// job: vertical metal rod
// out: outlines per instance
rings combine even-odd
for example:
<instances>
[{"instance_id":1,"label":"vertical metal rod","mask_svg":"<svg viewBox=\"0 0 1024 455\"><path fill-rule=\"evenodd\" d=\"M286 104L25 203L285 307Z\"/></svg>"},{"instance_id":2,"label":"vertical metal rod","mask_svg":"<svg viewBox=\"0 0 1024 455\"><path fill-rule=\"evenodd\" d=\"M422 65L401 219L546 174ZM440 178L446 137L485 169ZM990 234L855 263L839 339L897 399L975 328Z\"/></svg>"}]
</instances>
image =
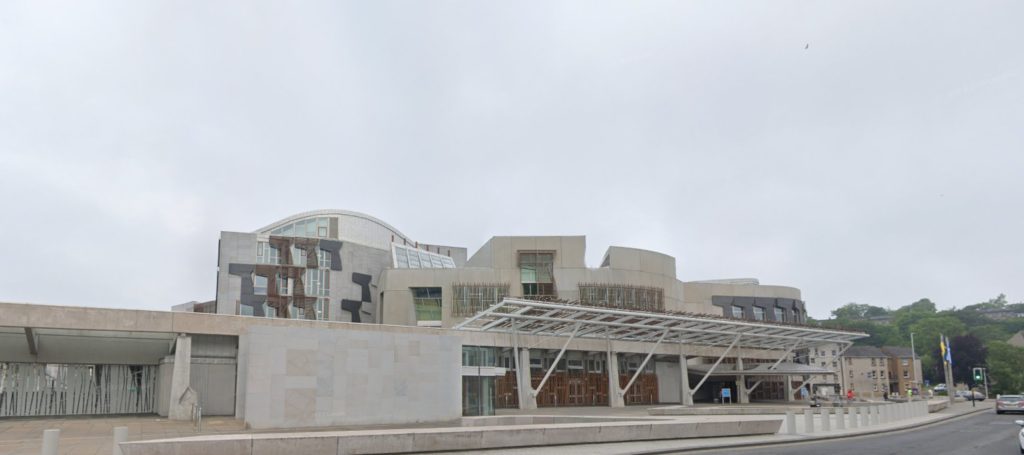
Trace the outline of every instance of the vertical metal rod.
<instances>
[{"instance_id":1,"label":"vertical metal rod","mask_svg":"<svg viewBox=\"0 0 1024 455\"><path fill-rule=\"evenodd\" d=\"M668 329L666 329L651 350L629 382L627 384L621 391L620 394L624 395L631 387L635 381L642 372L657 348L661 343L669 332Z\"/></svg>"}]
</instances>

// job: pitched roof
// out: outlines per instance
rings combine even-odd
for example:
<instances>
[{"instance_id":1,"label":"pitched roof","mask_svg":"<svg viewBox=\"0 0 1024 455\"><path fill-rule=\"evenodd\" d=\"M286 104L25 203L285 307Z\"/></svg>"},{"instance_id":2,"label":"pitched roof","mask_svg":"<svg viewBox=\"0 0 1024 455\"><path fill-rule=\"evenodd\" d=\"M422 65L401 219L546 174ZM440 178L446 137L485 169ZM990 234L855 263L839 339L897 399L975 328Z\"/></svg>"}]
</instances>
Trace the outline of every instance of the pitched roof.
<instances>
[{"instance_id":1,"label":"pitched roof","mask_svg":"<svg viewBox=\"0 0 1024 455\"><path fill-rule=\"evenodd\" d=\"M893 357L902 358L910 358L914 357L912 350L908 347L898 346L885 346L880 349L889 356Z\"/></svg>"},{"instance_id":2,"label":"pitched roof","mask_svg":"<svg viewBox=\"0 0 1024 455\"><path fill-rule=\"evenodd\" d=\"M887 357L888 355L878 348L873 346L852 346L842 355L845 357Z\"/></svg>"},{"instance_id":3,"label":"pitched roof","mask_svg":"<svg viewBox=\"0 0 1024 455\"><path fill-rule=\"evenodd\" d=\"M1020 347L1024 347L1024 331L1019 331L1006 342L1013 346Z\"/></svg>"}]
</instances>

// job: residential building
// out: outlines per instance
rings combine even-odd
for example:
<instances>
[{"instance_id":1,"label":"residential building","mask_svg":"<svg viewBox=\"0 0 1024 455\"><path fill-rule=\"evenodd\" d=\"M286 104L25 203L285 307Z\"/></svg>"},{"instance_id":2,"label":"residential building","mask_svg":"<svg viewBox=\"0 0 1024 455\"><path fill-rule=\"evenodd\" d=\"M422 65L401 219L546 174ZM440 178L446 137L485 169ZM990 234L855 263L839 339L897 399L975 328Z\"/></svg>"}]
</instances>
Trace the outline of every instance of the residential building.
<instances>
[{"instance_id":1,"label":"residential building","mask_svg":"<svg viewBox=\"0 0 1024 455\"><path fill-rule=\"evenodd\" d=\"M883 393L889 393L889 356L879 348L871 346L853 346L846 350L842 357L843 382L845 390L852 390L856 397L867 399L879 399L883 397Z\"/></svg>"},{"instance_id":2,"label":"residential building","mask_svg":"<svg viewBox=\"0 0 1024 455\"><path fill-rule=\"evenodd\" d=\"M906 396L906 390L916 390L919 394L922 389L922 377L921 360L915 356L910 347L882 347L880 350L888 356L889 392Z\"/></svg>"}]
</instances>

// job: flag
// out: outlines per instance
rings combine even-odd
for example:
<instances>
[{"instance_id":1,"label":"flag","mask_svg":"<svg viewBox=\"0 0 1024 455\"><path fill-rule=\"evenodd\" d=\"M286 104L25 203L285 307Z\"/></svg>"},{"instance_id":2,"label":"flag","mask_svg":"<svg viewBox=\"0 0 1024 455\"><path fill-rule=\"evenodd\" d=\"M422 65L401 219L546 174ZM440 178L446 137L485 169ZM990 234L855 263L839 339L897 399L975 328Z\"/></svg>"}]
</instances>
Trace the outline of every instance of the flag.
<instances>
[{"instance_id":1,"label":"flag","mask_svg":"<svg viewBox=\"0 0 1024 455\"><path fill-rule=\"evenodd\" d=\"M951 354L951 348L948 337L945 337L944 359L951 367L952 365Z\"/></svg>"},{"instance_id":2,"label":"flag","mask_svg":"<svg viewBox=\"0 0 1024 455\"><path fill-rule=\"evenodd\" d=\"M944 336L940 334L940 346L941 356L944 362L948 361L946 341Z\"/></svg>"}]
</instances>

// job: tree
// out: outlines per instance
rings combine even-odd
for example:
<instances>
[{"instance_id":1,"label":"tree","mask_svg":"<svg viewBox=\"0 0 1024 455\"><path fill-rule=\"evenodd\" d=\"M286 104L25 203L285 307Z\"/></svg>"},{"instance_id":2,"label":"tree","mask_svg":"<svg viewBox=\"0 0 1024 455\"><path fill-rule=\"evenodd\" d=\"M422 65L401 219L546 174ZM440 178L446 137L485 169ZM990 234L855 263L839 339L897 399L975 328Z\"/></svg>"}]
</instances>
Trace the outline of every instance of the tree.
<instances>
[{"instance_id":1,"label":"tree","mask_svg":"<svg viewBox=\"0 0 1024 455\"><path fill-rule=\"evenodd\" d=\"M909 339L910 326L924 318L935 316L937 312L935 304L925 297L909 305L899 308L891 313L892 317L891 324L896 327L900 334Z\"/></svg>"},{"instance_id":2,"label":"tree","mask_svg":"<svg viewBox=\"0 0 1024 455\"><path fill-rule=\"evenodd\" d=\"M982 367L986 365L987 349L980 339L970 334L952 337L950 340L951 350L951 355L953 363L953 377L957 380L968 382L973 382L972 369L975 367Z\"/></svg>"},{"instance_id":3,"label":"tree","mask_svg":"<svg viewBox=\"0 0 1024 455\"><path fill-rule=\"evenodd\" d=\"M931 352L938 352L940 344L940 335L944 335L951 338L966 333L966 326L958 319L949 315L935 315L918 320L908 327L909 332L915 333L915 348L919 356ZM937 354L936 359L941 358Z\"/></svg>"},{"instance_id":4,"label":"tree","mask_svg":"<svg viewBox=\"0 0 1024 455\"><path fill-rule=\"evenodd\" d=\"M858 340L855 344L880 347L885 346L893 346L908 345L910 341L902 339L894 327L886 325L877 324L864 320L844 320L830 319L832 320L821 321L820 325L824 327L857 331L865 332L870 336L865 339Z\"/></svg>"},{"instance_id":5,"label":"tree","mask_svg":"<svg viewBox=\"0 0 1024 455\"><path fill-rule=\"evenodd\" d=\"M988 345L988 368L990 388L997 394L1016 394L1024 391L1024 349L1015 347L1004 342L995 341Z\"/></svg>"},{"instance_id":6,"label":"tree","mask_svg":"<svg viewBox=\"0 0 1024 455\"><path fill-rule=\"evenodd\" d=\"M987 301L965 307L961 310L973 311L984 310L992 310L1005 309L1007 302L1005 294L1000 294L996 297Z\"/></svg>"},{"instance_id":7,"label":"tree","mask_svg":"<svg viewBox=\"0 0 1024 455\"><path fill-rule=\"evenodd\" d=\"M890 312L887 309L867 304L860 304L852 302L831 311L833 318L841 320L866 320L874 317L885 316Z\"/></svg>"}]
</instances>

